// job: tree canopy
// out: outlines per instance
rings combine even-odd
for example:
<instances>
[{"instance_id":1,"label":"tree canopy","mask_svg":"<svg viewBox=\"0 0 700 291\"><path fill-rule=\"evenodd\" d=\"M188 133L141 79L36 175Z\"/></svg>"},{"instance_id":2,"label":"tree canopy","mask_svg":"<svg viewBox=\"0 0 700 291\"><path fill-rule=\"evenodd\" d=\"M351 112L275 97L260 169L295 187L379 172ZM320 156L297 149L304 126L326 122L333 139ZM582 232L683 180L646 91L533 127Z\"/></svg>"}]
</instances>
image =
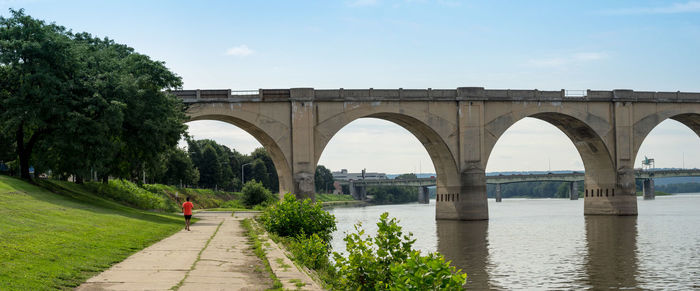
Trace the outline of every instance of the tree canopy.
<instances>
[{"instance_id":1,"label":"tree canopy","mask_svg":"<svg viewBox=\"0 0 700 291\"><path fill-rule=\"evenodd\" d=\"M145 170L158 167L163 153L171 150L186 130L184 108L181 102L166 90L181 87L181 78L166 68L163 62L155 61L127 46L106 38L96 38L87 33L73 33L55 24L49 24L24 14L24 10L10 10L11 18L0 17L0 143L11 143L19 163L22 178L29 179L29 166L34 165L39 172L49 170L60 176L74 175L78 180L94 175L102 177L136 178Z\"/></svg>"}]
</instances>

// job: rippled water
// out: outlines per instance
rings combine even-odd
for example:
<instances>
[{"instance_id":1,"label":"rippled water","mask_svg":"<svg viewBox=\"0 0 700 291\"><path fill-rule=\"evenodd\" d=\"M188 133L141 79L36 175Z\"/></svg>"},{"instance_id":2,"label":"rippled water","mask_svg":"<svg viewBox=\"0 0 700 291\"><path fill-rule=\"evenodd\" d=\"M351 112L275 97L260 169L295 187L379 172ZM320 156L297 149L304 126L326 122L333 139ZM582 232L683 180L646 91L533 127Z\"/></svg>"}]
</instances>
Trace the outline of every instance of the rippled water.
<instances>
[{"instance_id":1,"label":"rippled water","mask_svg":"<svg viewBox=\"0 0 700 291\"><path fill-rule=\"evenodd\" d=\"M468 274L467 288L476 290L493 289L658 289L678 290L700 289L700 193L659 197L652 201L638 200L639 217L583 216L583 200L543 199L504 199L501 204L489 199L490 220L478 222L434 221L435 206L433 200L430 205L412 204L362 207L358 208L337 208L330 210L338 219L338 231L334 233L333 248L337 251L344 251L343 232L353 231L353 224L360 221L368 232L374 234L380 213L387 212L401 220L404 231L411 231L417 240L413 247L430 252L437 250Z\"/></svg>"}]
</instances>

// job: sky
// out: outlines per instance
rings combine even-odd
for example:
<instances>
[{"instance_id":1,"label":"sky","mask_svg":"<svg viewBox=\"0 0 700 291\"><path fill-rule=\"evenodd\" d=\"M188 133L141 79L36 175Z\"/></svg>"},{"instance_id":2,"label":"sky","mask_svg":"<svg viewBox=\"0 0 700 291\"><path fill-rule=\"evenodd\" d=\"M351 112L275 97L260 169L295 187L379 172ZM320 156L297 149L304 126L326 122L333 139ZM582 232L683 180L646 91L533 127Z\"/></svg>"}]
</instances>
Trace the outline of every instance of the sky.
<instances>
[{"instance_id":1,"label":"sky","mask_svg":"<svg viewBox=\"0 0 700 291\"><path fill-rule=\"evenodd\" d=\"M700 91L700 1L553 1L363 0L332 1L110 1L0 0L0 15L7 16L9 8L24 8L27 14L71 29L108 37L161 61L183 78L184 89L229 88L234 90L301 87L329 88L441 88L472 87L555 90L596 90L627 89L657 91ZM387 173L434 172L429 156L417 139L401 127L383 120L360 119L343 128L323 152L320 163L333 170L344 168L356 173L362 169ZM487 171L548 170L583 170L583 164L571 141L557 129L543 121L527 118L510 127L498 142L488 161ZM674 121L666 121L649 134L634 165L639 167L644 154L655 159L657 167L700 167L700 139L684 125ZM231 125L210 121L190 122L190 134L196 138L211 138L245 154L260 146L253 137Z\"/></svg>"}]
</instances>

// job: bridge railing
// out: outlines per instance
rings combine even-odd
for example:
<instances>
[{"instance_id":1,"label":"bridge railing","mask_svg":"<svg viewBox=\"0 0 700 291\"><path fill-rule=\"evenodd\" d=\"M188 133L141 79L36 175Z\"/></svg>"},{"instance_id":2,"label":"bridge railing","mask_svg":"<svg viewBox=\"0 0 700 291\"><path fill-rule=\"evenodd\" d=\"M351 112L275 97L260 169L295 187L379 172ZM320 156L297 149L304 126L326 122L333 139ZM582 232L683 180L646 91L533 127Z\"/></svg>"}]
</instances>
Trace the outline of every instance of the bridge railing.
<instances>
[{"instance_id":1,"label":"bridge railing","mask_svg":"<svg viewBox=\"0 0 700 291\"><path fill-rule=\"evenodd\" d=\"M258 102L274 102L294 100L341 101L375 101L379 100L394 101L431 100L435 101L444 100L488 100L499 101L503 100L526 101L625 101L648 102L700 102L700 93L678 92L653 92L616 89L611 91L595 90L559 90L553 91L509 89L485 89L481 87L460 87L456 89L400 89L343 89L324 89L302 88L280 89L238 90L223 89L201 90L176 90L171 92L181 98L186 102L207 102L227 100L237 102L245 101Z\"/></svg>"}]
</instances>

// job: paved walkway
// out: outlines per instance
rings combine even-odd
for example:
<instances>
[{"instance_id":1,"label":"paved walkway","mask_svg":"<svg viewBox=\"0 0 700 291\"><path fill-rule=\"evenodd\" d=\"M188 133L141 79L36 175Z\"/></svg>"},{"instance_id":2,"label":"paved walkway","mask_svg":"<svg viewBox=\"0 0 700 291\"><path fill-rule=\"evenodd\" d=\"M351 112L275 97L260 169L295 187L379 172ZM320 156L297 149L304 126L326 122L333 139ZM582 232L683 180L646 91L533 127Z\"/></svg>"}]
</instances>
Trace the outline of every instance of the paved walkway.
<instances>
[{"instance_id":1,"label":"paved walkway","mask_svg":"<svg viewBox=\"0 0 700 291\"><path fill-rule=\"evenodd\" d=\"M252 252L239 221L246 218L246 214L237 214L233 218L230 212L201 212L194 215L201 220L191 226L191 231L181 231L129 257L122 262L88 280L75 290L195 290L199 291L210 290L264 290L271 287L272 283L264 266ZM299 274L301 282L305 282L304 274Z\"/></svg>"}]
</instances>

